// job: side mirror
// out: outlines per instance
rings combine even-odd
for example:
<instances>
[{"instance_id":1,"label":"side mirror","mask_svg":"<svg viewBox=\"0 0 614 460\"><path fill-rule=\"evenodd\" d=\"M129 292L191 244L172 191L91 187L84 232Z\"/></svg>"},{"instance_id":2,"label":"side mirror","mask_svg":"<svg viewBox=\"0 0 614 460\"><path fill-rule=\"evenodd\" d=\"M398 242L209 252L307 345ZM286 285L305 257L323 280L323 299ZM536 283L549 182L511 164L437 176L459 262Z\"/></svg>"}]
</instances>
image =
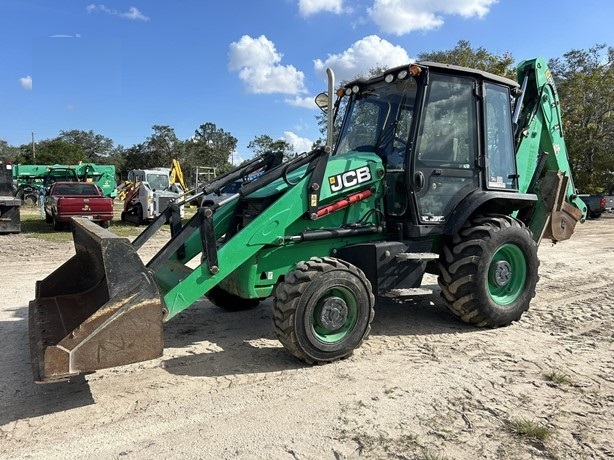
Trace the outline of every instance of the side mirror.
<instances>
[{"instance_id":1,"label":"side mirror","mask_svg":"<svg viewBox=\"0 0 614 460\"><path fill-rule=\"evenodd\" d=\"M315 98L315 103L324 113L328 113L329 103L329 98L328 93L324 92L320 92Z\"/></svg>"}]
</instances>

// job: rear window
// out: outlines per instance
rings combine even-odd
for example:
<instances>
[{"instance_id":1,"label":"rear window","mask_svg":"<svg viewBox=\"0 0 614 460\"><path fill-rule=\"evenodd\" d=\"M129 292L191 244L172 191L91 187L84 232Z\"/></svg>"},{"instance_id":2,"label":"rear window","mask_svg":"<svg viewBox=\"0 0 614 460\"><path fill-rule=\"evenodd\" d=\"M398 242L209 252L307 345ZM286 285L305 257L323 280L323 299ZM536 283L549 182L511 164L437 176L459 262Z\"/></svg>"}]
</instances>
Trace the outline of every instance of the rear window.
<instances>
[{"instance_id":1,"label":"rear window","mask_svg":"<svg viewBox=\"0 0 614 460\"><path fill-rule=\"evenodd\" d=\"M53 194L58 195L86 196L90 195L98 195L97 187L93 184L87 183L72 183L70 184L59 184L55 186Z\"/></svg>"}]
</instances>

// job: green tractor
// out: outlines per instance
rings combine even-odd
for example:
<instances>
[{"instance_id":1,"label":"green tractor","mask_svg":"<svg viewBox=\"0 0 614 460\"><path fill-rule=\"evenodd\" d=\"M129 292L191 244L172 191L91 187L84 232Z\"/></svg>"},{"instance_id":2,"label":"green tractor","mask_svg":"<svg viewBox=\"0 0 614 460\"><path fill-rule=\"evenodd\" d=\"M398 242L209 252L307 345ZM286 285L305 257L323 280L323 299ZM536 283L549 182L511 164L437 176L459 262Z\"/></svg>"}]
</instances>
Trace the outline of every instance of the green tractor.
<instances>
[{"instance_id":1,"label":"green tractor","mask_svg":"<svg viewBox=\"0 0 614 460\"><path fill-rule=\"evenodd\" d=\"M204 296L217 306L231 311L253 308L266 298L273 297L273 325L280 342L296 357L308 363L326 363L347 357L367 338L374 315L376 297L415 296L429 292L421 287L424 273L437 275L442 295L454 316L477 326L501 327L517 320L529 307L538 279L537 246L544 237L558 242L570 238L577 222L585 219L586 207L575 195L563 136L557 90L543 58L520 63L517 82L481 71L424 61L392 69L375 78L353 81L338 90L334 101L332 76L328 93L316 98L329 115L329 145L284 162L278 154L265 154L205 185L200 193L207 195L238 179L257 176L229 197L202 207L183 225L175 202L131 243L83 219L72 220L76 255L39 283L28 311L35 380L48 382L99 369L160 357L163 349L163 324ZM171 239L145 266L136 251L164 223L170 222ZM334 146L332 140L333 118L344 118Z\"/></svg>"}]
</instances>

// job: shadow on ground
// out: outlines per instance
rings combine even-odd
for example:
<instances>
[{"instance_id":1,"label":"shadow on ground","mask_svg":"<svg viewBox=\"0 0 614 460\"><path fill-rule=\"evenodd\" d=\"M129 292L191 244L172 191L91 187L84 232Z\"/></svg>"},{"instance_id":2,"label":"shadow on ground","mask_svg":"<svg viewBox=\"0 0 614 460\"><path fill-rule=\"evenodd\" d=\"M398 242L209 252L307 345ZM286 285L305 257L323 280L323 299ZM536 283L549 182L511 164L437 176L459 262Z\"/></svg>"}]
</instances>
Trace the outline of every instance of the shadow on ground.
<instances>
[{"instance_id":1,"label":"shadow on ground","mask_svg":"<svg viewBox=\"0 0 614 460\"><path fill-rule=\"evenodd\" d=\"M0 321L0 335L3 341L3 345L0 349L0 426L13 421L34 417L89 405L95 403L84 375L67 381L49 384L34 384L30 353L27 325L27 306L13 308L4 310L14 317L9 321Z\"/></svg>"},{"instance_id":2,"label":"shadow on ground","mask_svg":"<svg viewBox=\"0 0 614 460\"><path fill-rule=\"evenodd\" d=\"M241 312L228 312L218 308L205 300L199 302L165 324L165 348L174 350L174 356L162 360L162 367L171 374L201 377L219 377L246 374L268 373L299 369L307 366L293 356L278 342L273 329L271 308L272 300L268 299L257 308ZM29 349L27 323L27 306L6 310L12 320L0 322L0 334L3 338L4 345L0 350L0 425L21 419L40 416L93 404L94 400L85 377L79 376L68 381L49 384L34 384ZM376 304L376 314L372 326L371 337L384 336L407 336L475 332L475 328L465 325L449 314L437 294L416 301L396 302L379 298Z\"/></svg>"},{"instance_id":3,"label":"shadow on ground","mask_svg":"<svg viewBox=\"0 0 614 460\"><path fill-rule=\"evenodd\" d=\"M163 360L163 366L168 372L179 375L217 377L240 374L275 372L301 368L307 366L294 357L277 341L272 324L271 299L267 299L258 308L240 312L226 312L205 301L198 302L165 325L165 346L188 351L180 355ZM375 317L372 324L371 337L384 336L408 336L476 332L475 328L461 322L450 314L437 294L424 298L399 302L383 299L377 299ZM207 352L193 351L193 344L208 343Z\"/></svg>"}]
</instances>

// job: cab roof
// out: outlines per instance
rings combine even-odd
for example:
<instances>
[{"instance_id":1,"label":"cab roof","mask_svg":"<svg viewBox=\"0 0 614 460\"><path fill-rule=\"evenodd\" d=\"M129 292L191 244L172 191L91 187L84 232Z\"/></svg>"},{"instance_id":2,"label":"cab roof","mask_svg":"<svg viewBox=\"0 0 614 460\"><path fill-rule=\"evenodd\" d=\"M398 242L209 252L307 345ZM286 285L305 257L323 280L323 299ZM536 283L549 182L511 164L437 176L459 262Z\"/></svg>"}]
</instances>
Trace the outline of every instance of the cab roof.
<instances>
[{"instance_id":1,"label":"cab roof","mask_svg":"<svg viewBox=\"0 0 614 460\"><path fill-rule=\"evenodd\" d=\"M407 68L412 65L416 65L423 68L433 69L439 72L460 75L472 75L481 79L487 80L507 86L512 88L516 88L520 86L517 81L505 77L481 70L459 66L428 61L420 61L418 62L410 63L386 70L381 74L375 77L369 79L361 78L356 79L346 84L345 87L348 87L354 84L359 83L375 82L384 79L385 75L392 73L396 73Z\"/></svg>"}]
</instances>

